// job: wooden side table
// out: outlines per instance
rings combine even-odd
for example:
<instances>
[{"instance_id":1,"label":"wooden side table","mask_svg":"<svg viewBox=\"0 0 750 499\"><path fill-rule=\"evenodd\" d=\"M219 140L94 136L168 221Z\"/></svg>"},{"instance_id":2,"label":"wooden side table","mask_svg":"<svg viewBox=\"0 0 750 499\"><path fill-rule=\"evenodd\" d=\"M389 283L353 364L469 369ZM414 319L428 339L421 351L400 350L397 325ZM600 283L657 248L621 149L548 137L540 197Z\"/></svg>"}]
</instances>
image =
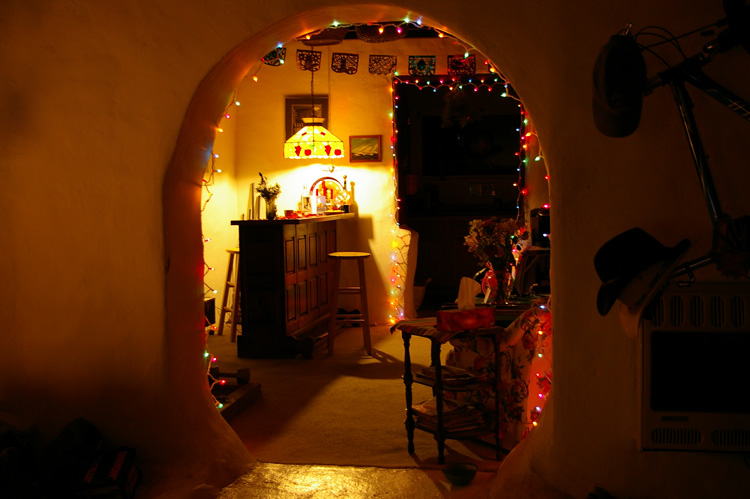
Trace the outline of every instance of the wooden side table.
<instances>
[{"instance_id":1,"label":"wooden side table","mask_svg":"<svg viewBox=\"0 0 750 499\"><path fill-rule=\"evenodd\" d=\"M440 331L435 328L436 318L397 322L390 331L400 330L404 343L404 377L406 404L406 417L405 424L408 441L408 453L414 453L414 430L418 429L433 434L438 446L438 464L445 464L444 451L445 439L472 439L483 435L494 434L495 441L496 459L500 461L502 448L499 433L500 402L497 391L497 385L499 377L498 362L494 362L494 371L491 379L464 385L446 386L443 379L443 367L440 360L441 346L449 340L474 336L488 337L493 341L496 359L499 355L500 345L499 335L506 331L501 326L454 333ZM492 420L491 424L475 428L456 431L446 429L444 418L444 391L469 391L489 382L495 397L494 414L490 413ZM412 337L422 337L430 340L431 356L431 365L435 372L435 381L427 380L421 377L415 379L411 364L410 345ZM422 424L416 419L413 401L412 386L414 382L431 387L435 398L437 426L433 427Z\"/></svg>"}]
</instances>

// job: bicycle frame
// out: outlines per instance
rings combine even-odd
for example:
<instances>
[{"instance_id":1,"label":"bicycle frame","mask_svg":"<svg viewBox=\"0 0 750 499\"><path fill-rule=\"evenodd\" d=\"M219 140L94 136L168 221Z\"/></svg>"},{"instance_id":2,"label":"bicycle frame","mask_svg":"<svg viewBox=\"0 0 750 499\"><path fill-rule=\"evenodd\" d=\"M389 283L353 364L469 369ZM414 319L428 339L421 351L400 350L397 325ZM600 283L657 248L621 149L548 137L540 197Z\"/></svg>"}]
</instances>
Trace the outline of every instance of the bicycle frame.
<instances>
[{"instance_id":1,"label":"bicycle frame","mask_svg":"<svg viewBox=\"0 0 750 499\"><path fill-rule=\"evenodd\" d=\"M648 87L647 94L660 85L670 85L679 110L701 186L714 227L728 219L727 215L722 211L696 121L693 115L693 103L684 84L689 83L744 119L750 122L750 103L736 95L712 79L703 72L702 67L711 61L713 53L719 48L709 45L704 48L704 52L688 59L658 74ZM692 275L692 270L708 265L714 261L713 257L709 254L683 264L673 273L672 277L688 274Z\"/></svg>"}]
</instances>

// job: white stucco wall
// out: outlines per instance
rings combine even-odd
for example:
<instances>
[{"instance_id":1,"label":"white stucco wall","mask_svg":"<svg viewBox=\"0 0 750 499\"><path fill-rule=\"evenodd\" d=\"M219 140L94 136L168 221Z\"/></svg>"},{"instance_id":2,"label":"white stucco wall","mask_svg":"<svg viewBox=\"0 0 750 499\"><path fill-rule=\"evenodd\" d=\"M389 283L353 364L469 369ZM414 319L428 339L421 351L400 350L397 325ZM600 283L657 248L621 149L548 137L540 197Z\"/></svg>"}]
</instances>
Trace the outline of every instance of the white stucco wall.
<instances>
[{"instance_id":1,"label":"white stucco wall","mask_svg":"<svg viewBox=\"0 0 750 499\"><path fill-rule=\"evenodd\" d=\"M501 467L497 483L511 484L533 471L538 478L581 498L597 484L622 497L676 496L687 497L735 496L750 486L743 461L736 455L676 453L643 454L636 450L635 343L622 333L614 313L602 319L593 306L599 283L591 261L602 242L630 227L641 226L670 246L686 236L694 243L688 257L700 256L709 249L711 227L670 93L662 87L645 100L642 126L628 139L609 139L598 133L591 118L591 69L600 46L629 21L640 27L660 24L679 34L722 17L721 3L637 1L616 5L587 2L466 3L415 1L404 7L350 6L331 0L314 12L300 2L150 1L109 2L7 1L0 22L0 59L6 75L0 80L0 148L3 177L0 214L4 235L0 239L3 329L0 356L0 409L38 426L48 439L73 417L86 416L114 440L138 448L150 485L168 476L184 487L202 483L224 485L254 460L214 410L205 390L202 317L202 256L200 206L202 168L226 103L252 62L277 43L338 19L354 22L401 17L405 12L425 14L425 22L447 29L488 55L508 75L535 121L551 176L555 366L554 409L548 404L540 430ZM748 125L702 96L694 99L724 210L735 216L746 215L742 145L748 141ZM710 72L740 95L750 95L749 54L736 50L712 64ZM694 53L704 41L684 42L686 54ZM661 67L650 58L650 73ZM716 278L709 270L698 277Z\"/></svg>"}]
</instances>

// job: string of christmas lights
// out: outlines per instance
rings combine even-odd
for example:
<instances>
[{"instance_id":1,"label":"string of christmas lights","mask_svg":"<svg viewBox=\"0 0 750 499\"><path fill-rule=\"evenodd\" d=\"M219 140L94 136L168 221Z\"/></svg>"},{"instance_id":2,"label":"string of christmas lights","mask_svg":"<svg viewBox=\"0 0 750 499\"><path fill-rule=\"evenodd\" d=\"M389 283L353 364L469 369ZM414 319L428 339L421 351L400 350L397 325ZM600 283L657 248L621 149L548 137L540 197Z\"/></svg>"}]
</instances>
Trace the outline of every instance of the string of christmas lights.
<instances>
[{"instance_id":1,"label":"string of christmas lights","mask_svg":"<svg viewBox=\"0 0 750 499\"><path fill-rule=\"evenodd\" d=\"M216 161L221 156L213 149L213 144L210 152L208 164L206 168L207 175L203 175L202 186L206 194L201 209L202 214L214 195L210 188L215 184L215 175L222 172L221 168L218 168ZM203 264L204 268L204 298L212 294L218 294L218 290L209 285L206 278L209 273L216 269L210 265L204 260ZM236 89L223 115L223 119L231 119L231 115L230 111L233 106L239 106L240 102L236 98ZM204 234L202 236L204 245L211 242L211 238ZM218 133L223 133L224 129L217 125L216 129ZM213 330L216 331L216 326L212 325Z\"/></svg>"},{"instance_id":2,"label":"string of christmas lights","mask_svg":"<svg viewBox=\"0 0 750 499\"><path fill-rule=\"evenodd\" d=\"M406 36L407 32L414 29L433 32L439 38L450 38L454 44L462 48L466 58L472 52L478 52L473 48L465 44L446 30L431 26L424 26L421 16L413 20L408 16L402 20L389 22L375 21L364 23L342 23L335 20L327 27L309 32L295 39L297 41L314 41L316 37L323 35L330 30L346 29L355 31L358 38L371 43L383 42L396 40ZM281 48L283 44L279 44L276 48Z\"/></svg>"},{"instance_id":3,"label":"string of christmas lights","mask_svg":"<svg viewBox=\"0 0 750 499\"><path fill-rule=\"evenodd\" d=\"M436 92L439 88L447 87L451 91L456 89L462 90L466 87L471 88L476 92L485 89L490 93L497 87L502 87L501 98L510 98L519 102L521 101L513 93L509 83L498 73L486 75L470 75L440 76L431 76L415 75L403 76L395 75L393 79L394 85L403 84L415 85L418 89L423 90L427 89Z\"/></svg>"},{"instance_id":4,"label":"string of christmas lights","mask_svg":"<svg viewBox=\"0 0 750 499\"><path fill-rule=\"evenodd\" d=\"M390 259L390 275L389 280L391 284L390 299L389 305L391 310L389 314L389 323L392 325L405 318L405 296L404 294L406 285L405 280L407 272L406 256L411 245L411 233L400 228L399 224L394 223L392 233L392 237Z\"/></svg>"},{"instance_id":5,"label":"string of christmas lights","mask_svg":"<svg viewBox=\"0 0 750 499\"><path fill-rule=\"evenodd\" d=\"M489 92L501 87L499 98L510 98L517 102L521 116L521 123L517 131L519 135L519 150L515 154L519 158L518 173L518 180L513 184L518 193L516 202L517 218L521 216L527 191L524 185L529 134L524 129L529 124L526 112L520 100L514 93L508 81L488 60L484 64L493 69L489 75L421 76L393 76L391 90L392 109L397 111L399 97L397 89L399 85L407 84L416 86L420 90L437 92L439 88L448 87L449 91L471 89L476 92L484 89ZM398 159L395 153L398 140L398 130L395 118L391 111L392 136L391 142L393 161L392 173L394 188L395 221L392 232L390 272L389 280L391 284L389 308L390 306L389 320L391 324L404 319L405 305L404 301L405 279L407 268L405 257L409 250L410 236L401 233L399 215L401 200L398 196L398 178L395 172L398 171Z\"/></svg>"},{"instance_id":6,"label":"string of christmas lights","mask_svg":"<svg viewBox=\"0 0 750 499\"><path fill-rule=\"evenodd\" d=\"M206 350L204 353L204 359L207 359L206 364L206 375L208 380L209 386L209 392L212 398L217 409L221 409L225 406L214 396L213 391L214 387L218 385L223 385L226 383L226 379L214 377L212 373L212 368L217 361L216 357L212 355Z\"/></svg>"},{"instance_id":7,"label":"string of christmas lights","mask_svg":"<svg viewBox=\"0 0 750 499\"><path fill-rule=\"evenodd\" d=\"M552 371L551 358L547 354L547 340L552 336L551 326L551 322L547 305L540 305L539 307L543 312L542 316L537 316L536 321L533 325L533 328L536 332L534 340L534 358L532 361L532 367L535 367L534 378L537 385L529 390L529 397L536 396L536 404L532 409L528 409L527 414L526 427L524 431L524 437L538 425L538 420L546 404L552 385ZM544 320L540 319L543 315Z\"/></svg>"},{"instance_id":8,"label":"string of christmas lights","mask_svg":"<svg viewBox=\"0 0 750 499\"><path fill-rule=\"evenodd\" d=\"M529 190L525 187L525 168L527 164L527 157L526 128L528 124L527 114L519 102L521 118L521 123L518 130L519 134L519 151L515 154L519 157L518 176L518 182L514 186L518 189L517 205L516 203L517 214L516 218L519 219L522 213L523 207L526 203L524 202Z\"/></svg>"},{"instance_id":9,"label":"string of christmas lights","mask_svg":"<svg viewBox=\"0 0 750 499\"><path fill-rule=\"evenodd\" d=\"M221 172L221 170L216 168L215 161L219 156L212 151L211 153L209 165L206 170L209 171L208 178L204 178L202 184L206 194L201 210L202 214L205 210L213 195L209 187L214 186L214 175ZM218 294L218 290L209 285L206 278L209 273L215 269L204 260L203 264L204 266L204 298L211 294ZM204 245L211 242L211 238L203 234L203 241ZM212 326L215 331L215 327L213 324Z\"/></svg>"},{"instance_id":10,"label":"string of christmas lights","mask_svg":"<svg viewBox=\"0 0 750 499\"><path fill-rule=\"evenodd\" d=\"M531 168L535 168L538 165L545 167L544 181L547 183L544 195L548 196L549 190L548 182L550 178L548 169L535 127L530 123L528 119L524 118L523 126L524 130L521 139L523 155L522 162L524 174L528 175ZM528 197L530 193L528 187L524 186L520 193L523 197ZM549 202L542 203L542 208L549 209Z\"/></svg>"},{"instance_id":11,"label":"string of christmas lights","mask_svg":"<svg viewBox=\"0 0 750 499\"><path fill-rule=\"evenodd\" d=\"M408 271L404 254L409 252L411 235L409 231L409 242L405 240L405 232L400 227L398 211L400 207L398 180L398 161L396 153L398 131L394 112L397 108L396 78L391 83L389 91L391 95L391 109L389 113L392 127L391 146L392 162L391 171L393 188L392 237L391 248L392 246L389 280L391 284L389 307L389 323L392 325L405 318L405 298L404 294L405 288L404 277Z\"/></svg>"},{"instance_id":12,"label":"string of christmas lights","mask_svg":"<svg viewBox=\"0 0 750 499\"><path fill-rule=\"evenodd\" d=\"M215 175L222 172L221 168L217 168L217 160L221 156L214 150L212 145L208 162L202 182L202 187L205 192L204 200L201 207L201 214L205 211L207 206L213 197L213 193L210 188L215 184ZM217 409L223 409L223 404L213 395L213 390L216 385L225 385L226 379L213 377L212 368L218 360L208 350L204 350L204 360L206 363L206 374L209 385L209 391ZM204 267L204 298L213 294L218 294L218 290L208 284L207 279L208 274L216 269L204 259L203 265ZM236 98L236 89L224 113L223 119L231 119L230 109L234 106L239 106L240 102ZM204 245L211 242L211 238L204 234L202 236ZM214 332L218 329L216 324L211 324L210 329ZM216 128L218 134L224 131L218 124ZM205 324L209 323L208 317L204 317Z\"/></svg>"},{"instance_id":13,"label":"string of christmas lights","mask_svg":"<svg viewBox=\"0 0 750 499\"><path fill-rule=\"evenodd\" d=\"M432 27L423 26L421 17L414 20L407 17L400 21L386 22L376 21L365 23L343 23L335 20L327 27L309 32L295 39L297 41L301 41L312 40L316 37L331 29L348 29L369 28L366 33L373 38L367 40L373 42L384 41L389 41L395 37L397 39L405 34L406 30L415 29L434 31L441 39L445 36L451 36L445 32ZM381 39L376 39L380 35Z\"/></svg>"}]
</instances>

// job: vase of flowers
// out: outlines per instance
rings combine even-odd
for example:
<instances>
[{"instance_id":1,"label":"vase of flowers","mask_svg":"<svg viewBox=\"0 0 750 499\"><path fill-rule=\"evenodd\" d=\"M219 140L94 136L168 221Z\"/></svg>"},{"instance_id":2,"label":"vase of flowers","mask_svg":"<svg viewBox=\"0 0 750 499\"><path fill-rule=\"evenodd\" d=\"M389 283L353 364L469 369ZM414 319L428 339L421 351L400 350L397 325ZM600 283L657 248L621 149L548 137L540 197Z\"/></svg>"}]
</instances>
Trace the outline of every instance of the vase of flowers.
<instances>
[{"instance_id":1,"label":"vase of flowers","mask_svg":"<svg viewBox=\"0 0 750 499\"><path fill-rule=\"evenodd\" d=\"M269 185L265 176L261 173L259 173L261 181L256 188L256 190L265 201L266 211L266 218L269 220L274 220L277 214L276 199L281 191L279 184Z\"/></svg>"},{"instance_id":2,"label":"vase of flowers","mask_svg":"<svg viewBox=\"0 0 750 499\"><path fill-rule=\"evenodd\" d=\"M489 290L490 301L502 300L506 301L510 296L513 284L513 268L516 262L516 251L519 241L527 239L528 235L524 226L515 219L491 217L487 219L477 219L469 222L469 233L464 239L470 253L474 255L485 270L485 274L483 278L483 292Z\"/></svg>"}]
</instances>

